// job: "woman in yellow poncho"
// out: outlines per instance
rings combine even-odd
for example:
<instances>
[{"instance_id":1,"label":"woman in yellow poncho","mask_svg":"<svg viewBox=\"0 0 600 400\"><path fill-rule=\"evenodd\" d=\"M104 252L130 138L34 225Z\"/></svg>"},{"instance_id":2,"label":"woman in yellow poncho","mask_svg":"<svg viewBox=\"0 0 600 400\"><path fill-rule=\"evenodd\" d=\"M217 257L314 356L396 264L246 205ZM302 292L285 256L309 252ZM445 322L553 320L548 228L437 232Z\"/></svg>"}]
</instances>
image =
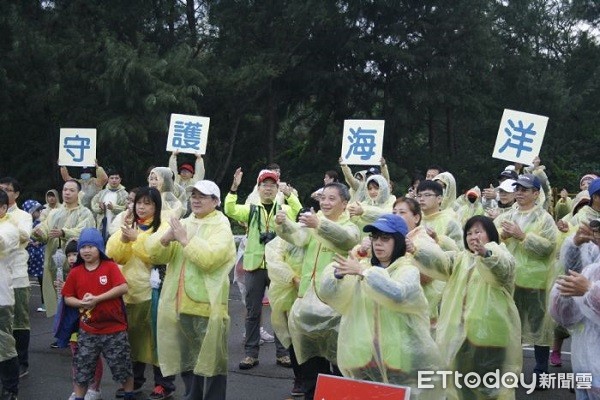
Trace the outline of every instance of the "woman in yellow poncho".
<instances>
[{"instance_id":1,"label":"woman in yellow poncho","mask_svg":"<svg viewBox=\"0 0 600 400\"><path fill-rule=\"evenodd\" d=\"M406 253L406 237L408 228L403 218L397 215L385 214L372 224L365 226L364 231L371 232L372 246L372 257L369 263L360 263L352 257L344 258L336 255L336 261L328 266L323 273L320 289L321 298L342 315L339 330L337 355L338 365L344 375L351 378L411 386L411 399L441 399L443 394L437 389L418 389L418 371L437 371L440 365L439 352L429 332L428 304L420 284L419 271L412 255Z\"/></svg>"},{"instance_id":2,"label":"woman in yellow poncho","mask_svg":"<svg viewBox=\"0 0 600 400\"><path fill-rule=\"evenodd\" d=\"M515 275L515 260L504 244L499 244L499 234L490 218L483 216L474 216L468 220L464 228L464 240L465 250L456 252L446 252L452 261L445 269L424 268L434 278L448 281L442 300L436 338L446 368L464 374L475 372L482 378L487 373L499 370L500 376L507 372L520 373L522 364L521 329L519 314L513 299ZM447 393L448 399L515 399L514 389L481 387L470 389L460 381L461 389L449 389Z\"/></svg>"},{"instance_id":3,"label":"woman in yellow poncho","mask_svg":"<svg viewBox=\"0 0 600 400\"><path fill-rule=\"evenodd\" d=\"M366 180L366 190L362 198L350 203L347 208L352 221L361 229L366 225L375 221L382 215L390 212L396 198L391 192L389 182L381 175L370 175Z\"/></svg>"},{"instance_id":4,"label":"woman in yellow poncho","mask_svg":"<svg viewBox=\"0 0 600 400\"><path fill-rule=\"evenodd\" d=\"M123 266L122 272L127 280L129 290L123 297L126 307L128 322L128 335L131 348L134 376L134 389L140 388L145 382L144 373L146 364L153 365L154 385L154 393L160 393L169 394L175 390L174 376L164 377L158 367L158 360L156 352L156 318L152 318L152 300L151 271L153 266L145 249L144 245L150 235L160 230L166 230L169 224L161 220L162 202L160 193L156 188L146 187L138 189L134 199L132 213L128 210L120 230L111 235L107 244L107 255Z\"/></svg>"}]
</instances>

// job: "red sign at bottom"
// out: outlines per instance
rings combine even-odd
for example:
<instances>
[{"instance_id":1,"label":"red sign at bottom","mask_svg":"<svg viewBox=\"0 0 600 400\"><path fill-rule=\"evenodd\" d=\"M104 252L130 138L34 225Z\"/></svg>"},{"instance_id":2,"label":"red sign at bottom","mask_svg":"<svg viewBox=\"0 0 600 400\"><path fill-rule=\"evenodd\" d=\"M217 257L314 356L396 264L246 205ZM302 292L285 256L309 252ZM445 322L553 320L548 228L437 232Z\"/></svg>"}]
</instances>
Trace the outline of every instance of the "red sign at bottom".
<instances>
[{"instance_id":1,"label":"red sign at bottom","mask_svg":"<svg viewBox=\"0 0 600 400\"><path fill-rule=\"evenodd\" d=\"M328 375L319 374L314 397L315 400L408 400L410 395L410 388L374 382L356 380Z\"/></svg>"}]
</instances>

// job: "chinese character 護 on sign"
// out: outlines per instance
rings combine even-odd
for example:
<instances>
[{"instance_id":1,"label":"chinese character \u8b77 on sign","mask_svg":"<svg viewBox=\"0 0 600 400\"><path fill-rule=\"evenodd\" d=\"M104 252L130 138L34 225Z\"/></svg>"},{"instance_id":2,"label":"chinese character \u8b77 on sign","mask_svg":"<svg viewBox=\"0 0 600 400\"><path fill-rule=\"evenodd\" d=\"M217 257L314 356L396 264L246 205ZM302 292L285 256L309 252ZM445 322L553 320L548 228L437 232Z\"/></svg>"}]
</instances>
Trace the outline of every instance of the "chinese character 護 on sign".
<instances>
[{"instance_id":1,"label":"chinese character \u8b77 on sign","mask_svg":"<svg viewBox=\"0 0 600 400\"><path fill-rule=\"evenodd\" d=\"M210 118L204 117L176 114L171 114L169 133L166 151L173 151L177 150L182 153L205 154Z\"/></svg>"}]
</instances>

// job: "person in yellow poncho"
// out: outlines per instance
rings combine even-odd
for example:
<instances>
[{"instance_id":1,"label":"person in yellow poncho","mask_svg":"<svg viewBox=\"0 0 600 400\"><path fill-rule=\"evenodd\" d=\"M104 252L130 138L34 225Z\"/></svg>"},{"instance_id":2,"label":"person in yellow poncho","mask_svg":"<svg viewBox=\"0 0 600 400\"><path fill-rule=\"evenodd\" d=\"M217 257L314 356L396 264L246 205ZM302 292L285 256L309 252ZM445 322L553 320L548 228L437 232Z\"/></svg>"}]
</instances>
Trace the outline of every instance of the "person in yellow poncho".
<instances>
[{"instance_id":1,"label":"person in yellow poncho","mask_svg":"<svg viewBox=\"0 0 600 400\"><path fill-rule=\"evenodd\" d=\"M549 346L551 339L553 324L547 312L547 303L548 293L554 277L553 269L558 233L553 217L543 208L543 204L539 198L541 188L541 184L538 178L530 174L522 175L514 184L516 188L516 198L517 206L505 213L498 216L494 221L503 242L516 259L514 300L518 310L521 321L522 342L534 345L534 352L536 363L533 371L537 374L548 373Z\"/></svg>"},{"instance_id":2,"label":"person in yellow poncho","mask_svg":"<svg viewBox=\"0 0 600 400\"><path fill-rule=\"evenodd\" d=\"M420 183L417 189L417 200L421 208L422 214L422 218L421 225L435 232L438 238L446 237L450 238L455 243L455 249L462 249L462 229L457 220L457 215L451 208L441 209L443 197L443 187L439 182L435 181L425 180ZM450 243L444 238L443 238L443 242Z\"/></svg>"},{"instance_id":3,"label":"person in yellow poncho","mask_svg":"<svg viewBox=\"0 0 600 400\"><path fill-rule=\"evenodd\" d=\"M364 227L364 232L371 232L372 254L371 262L361 263L353 257L336 256L335 261L325 268L319 291L321 298L342 315L340 324L337 349L338 365L345 377L407 386L411 387L411 399L438 399L443 396L439 389L418 389L418 372L423 370L434 371L440 368L439 351L429 332L428 304L421 286L419 270L412 255L406 253L407 224L401 216L386 213L373 223ZM440 264L447 262L447 258L438 258ZM443 264L436 267L443 268Z\"/></svg>"},{"instance_id":4,"label":"person in yellow poncho","mask_svg":"<svg viewBox=\"0 0 600 400\"><path fill-rule=\"evenodd\" d=\"M288 350L294 375L294 384L291 392L291 396L304 396L304 390L301 370L294 353L288 323L289 312L298 294L298 288L300 283L301 269L305 254L305 248L296 246L277 236L265 246L265 258L270 282L268 293L271 309L271 323L275 332L281 343ZM280 213L276 217L281 224L287 216ZM309 212L310 208L302 208L298 214L297 219L304 212Z\"/></svg>"},{"instance_id":5,"label":"person in yellow poncho","mask_svg":"<svg viewBox=\"0 0 600 400\"><path fill-rule=\"evenodd\" d=\"M508 372L519 374L522 366L521 329L519 314L513 299L515 276L515 259L504 244L500 244L499 234L491 219L484 216L474 216L467 221L464 228L464 240L465 250L446 253L451 261L441 270L434 269L435 265L424 265L423 271L433 278L447 281L446 292L451 295L444 296L442 300L436 340L442 355L445 367L463 374L475 371L481 378L487 373L499 370L501 376ZM514 390L505 388L488 388L483 385L472 389L459 382L463 388L454 388L447 393L449 399L515 399Z\"/></svg>"},{"instance_id":6,"label":"person in yellow poncho","mask_svg":"<svg viewBox=\"0 0 600 400\"><path fill-rule=\"evenodd\" d=\"M226 394L228 352L227 340L229 328L228 299L230 285L228 275L234 264L236 252L234 240L229 221L225 215L216 209L220 203L220 190L213 181L201 180L187 190L191 192L190 201L192 214L183 220L172 217L169 221L170 228L164 233L159 231L146 240L146 249L153 264L167 264L162 290L159 302L157 331L159 340L157 345L159 365L164 376L181 373L185 387L184 400L213 399L225 400Z\"/></svg>"},{"instance_id":7,"label":"person in yellow poncho","mask_svg":"<svg viewBox=\"0 0 600 400\"><path fill-rule=\"evenodd\" d=\"M381 175L376 174L368 177L366 181L366 194L363 199L358 199L350 203L347 208L353 222L361 229L367 224L375 221L380 216L390 212L395 200L395 196L390 193L390 186L387 180Z\"/></svg>"},{"instance_id":8,"label":"person in yellow poncho","mask_svg":"<svg viewBox=\"0 0 600 400\"><path fill-rule=\"evenodd\" d=\"M160 292L160 279L154 279L155 285L151 285L151 271L153 267L145 248L145 243L152 233L166 230L168 226L167 222L161 220L161 208L162 204L160 192L156 188L145 187L137 190L133 203L133 209L131 213L127 211L120 230L114 233L108 240L106 252L109 257L122 266L122 272L127 280L129 290L123 297L126 308L128 320L128 334L131 350L134 378L134 390L140 389L146 380L144 376L146 364L153 365L154 389L151 395L170 395L175 389L174 376L163 376L158 365L158 358L156 352L156 310L153 306L152 295L154 287ZM158 300L158 292L154 297Z\"/></svg>"},{"instance_id":9,"label":"person in yellow poncho","mask_svg":"<svg viewBox=\"0 0 600 400\"><path fill-rule=\"evenodd\" d=\"M56 314L57 306L57 295L54 282L57 278L56 274L57 268L52 257L59 248L63 251L69 239L77 239L84 228L95 226L94 218L91 211L79 203L79 193L82 186L75 180L69 180L64 183L62 192L63 202L63 207L52 210L46 219L37 226L32 232L32 238L46 244L44 259L44 271L42 288L44 295L47 316L51 317ZM68 273L68 266L65 266L64 274ZM65 277L60 277L62 281Z\"/></svg>"},{"instance_id":10,"label":"person in yellow poncho","mask_svg":"<svg viewBox=\"0 0 600 400\"><path fill-rule=\"evenodd\" d=\"M360 240L359 228L350 221L345 208L350 198L348 187L340 183L332 183L325 186L320 201L320 211L316 214L312 212L301 214L298 224L285 217L285 213L279 211L276 221L275 230L280 237L296 246L305 248L306 252L303 260L297 297L290 311L288 323L295 354L301 366L305 389L305 399L312 400L315 390L318 373L339 373L336 366L337 332L340 315L319 299L318 288L320 284L323 270L333 259L335 254L346 255Z\"/></svg>"}]
</instances>

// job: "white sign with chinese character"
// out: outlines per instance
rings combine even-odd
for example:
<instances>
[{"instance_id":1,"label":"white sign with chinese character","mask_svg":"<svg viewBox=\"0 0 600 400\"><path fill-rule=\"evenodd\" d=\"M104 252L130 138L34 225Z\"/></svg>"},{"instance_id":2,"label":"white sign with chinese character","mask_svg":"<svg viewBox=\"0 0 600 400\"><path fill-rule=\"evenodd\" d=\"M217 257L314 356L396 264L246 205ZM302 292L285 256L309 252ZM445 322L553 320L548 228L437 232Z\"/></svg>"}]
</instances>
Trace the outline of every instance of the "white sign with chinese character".
<instances>
[{"instance_id":1,"label":"white sign with chinese character","mask_svg":"<svg viewBox=\"0 0 600 400\"><path fill-rule=\"evenodd\" d=\"M197 154L195 153L205 154L209 128L210 118L206 117L177 114L171 114L168 138L166 150L171 152L177 150L181 153L188 153Z\"/></svg>"},{"instance_id":2,"label":"white sign with chinese character","mask_svg":"<svg viewBox=\"0 0 600 400\"><path fill-rule=\"evenodd\" d=\"M501 121L492 157L513 162L518 162L525 165L532 165L534 158L539 155L548 121L548 117L511 110L505 108Z\"/></svg>"},{"instance_id":3,"label":"white sign with chinese character","mask_svg":"<svg viewBox=\"0 0 600 400\"><path fill-rule=\"evenodd\" d=\"M343 163L350 165L379 165L381 157L383 156L384 120L345 120L343 130L341 158Z\"/></svg>"},{"instance_id":4,"label":"white sign with chinese character","mask_svg":"<svg viewBox=\"0 0 600 400\"><path fill-rule=\"evenodd\" d=\"M96 154L97 136L96 129L60 128L59 153L59 165L70 166L89 167L95 165Z\"/></svg>"}]
</instances>

